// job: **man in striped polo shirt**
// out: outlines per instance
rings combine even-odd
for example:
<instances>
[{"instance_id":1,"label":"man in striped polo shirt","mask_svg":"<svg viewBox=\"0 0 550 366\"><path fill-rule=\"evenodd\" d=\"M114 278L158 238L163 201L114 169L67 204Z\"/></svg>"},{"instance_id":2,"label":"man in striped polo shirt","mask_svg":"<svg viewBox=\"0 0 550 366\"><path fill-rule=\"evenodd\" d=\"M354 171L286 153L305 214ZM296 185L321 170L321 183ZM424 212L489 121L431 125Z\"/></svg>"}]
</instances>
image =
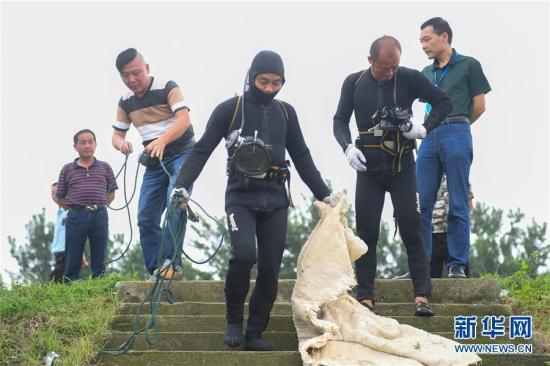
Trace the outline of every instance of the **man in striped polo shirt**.
<instances>
[{"instance_id":1,"label":"man in striped polo shirt","mask_svg":"<svg viewBox=\"0 0 550 366\"><path fill-rule=\"evenodd\" d=\"M79 278L82 260L86 239L89 239L92 277L100 277L105 271L105 255L108 238L108 215L105 205L113 201L117 187L116 181L111 167L108 163L98 160L94 156L96 148L96 136L90 129L84 129L77 132L73 137L74 147L80 156L72 162L64 165L59 176L56 195L61 206L68 210L65 225L65 252L66 257L64 274L65 282L71 282Z\"/></svg>"},{"instance_id":2,"label":"man in striped polo shirt","mask_svg":"<svg viewBox=\"0 0 550 366\"><path fill-rule=\"evenodd\" d=\"M184 103L181 90L174 81L162 81L149 74L149 66L139 52L132 47L118 54L116 65L122 80L129 90L119 101L112 141L113 146L125 155L132 151L132 143L126 140L126 134L132 124L136 127L143 140L144 150L152 159L148 161L141 188L138 209L138 225L140 232L140 240L146 267L154 281L159 274L165 278L173 278L181 269L181 260L178 252L182 242L175 243L168 229L163 239L160 224L162 214L167 206L173 185L181 167L187 158L195 142L193 129L190 122L189 109ZM173 215L174 219L170 224L174 229L182 225L183 215ZM170 174L172 179L167 176L157 159L160 159ZM162 239L166 244L162 253L160 253ZM175 254L173 247L174 243L177 249ZM175 258L174 264L170 261Z\"/></svg>"}]
</instances>

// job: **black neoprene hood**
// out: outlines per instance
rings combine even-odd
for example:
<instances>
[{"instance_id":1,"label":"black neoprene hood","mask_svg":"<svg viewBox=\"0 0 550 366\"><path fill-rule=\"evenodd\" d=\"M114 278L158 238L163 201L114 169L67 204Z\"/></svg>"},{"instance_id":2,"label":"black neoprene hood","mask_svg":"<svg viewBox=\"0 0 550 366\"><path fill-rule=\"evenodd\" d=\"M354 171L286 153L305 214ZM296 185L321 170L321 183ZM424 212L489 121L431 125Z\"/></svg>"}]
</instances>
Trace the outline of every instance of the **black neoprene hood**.
<instances>
[{"instance_id":1,"label":"black neoprene hood","mask_svg":"<svg viewBox=\"0 0 550 366\"><path fill-rule=\"evenodd\" d=\"M283 83L285 82L284 71L284 67L283 62L281 56L277 53L273 51L267 50L263 50L258 53L254 58L251 65L249 73L249 79L250 81L254 80L255 76L262 73L270 73L275 74L279 76L283 79Z\"/></svg>"},{"instance_id":2,"label":"black neoprene hood","mask_svg":"<svg viewBox=\"0 0 550 366\"><path fill-rule=\"evenodd\" d=\"M249 82L249 89L246 94L248 99L254 103L260 105L269 105L278 92L278 91L268 94L265 93L256 87L254 82L256 75L264 73L271 73L281 77L284 85L285 80L284 75L284 67L282 59L280 55L273 51L267 50L262 50L254 58L250 67L248 76Z\"/></svg>"}]
</instances>

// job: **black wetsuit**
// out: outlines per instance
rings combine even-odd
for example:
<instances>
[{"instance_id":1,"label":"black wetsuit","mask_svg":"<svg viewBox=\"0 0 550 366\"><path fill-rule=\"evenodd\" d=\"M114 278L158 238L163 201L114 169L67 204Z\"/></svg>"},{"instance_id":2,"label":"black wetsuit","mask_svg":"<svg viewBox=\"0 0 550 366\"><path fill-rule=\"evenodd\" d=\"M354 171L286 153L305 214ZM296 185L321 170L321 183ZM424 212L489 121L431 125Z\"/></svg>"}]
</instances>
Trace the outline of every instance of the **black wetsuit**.
<instances>
[{"instance_id":1,"label":"black wetsuit","mask_svg":"<svg viewBox=\"0 0 550 366\"><path fill-rule=\"evenodd\" d=\"M249 289L250 275L254 262L258 262L258 275L255 288L250 299L249 317L246 336L259 337L267 325L269 315L277 294L278 277L286 238L288 199L284 183L271 179L247 178L240 172L234 168L232 173L228 178L225 199L225 206L232 249L225 286L228 323L242 323L245 297ZM271 154L273 165L285 165L285 150L287 150L301 179L305 182L317 199L321 200L331 194L314 163L303 137L295 110L290 104L273 100L274 95L267 96L256 88L252 80L250 88L245 95L245 115L246 121L242 136L254 136L254 131L258 131L258 136L267 144L272 145ZM200 173L212 152L223 138L227 136L237 104L237 98L233 97L219 104L212 113L204 134L195 145L191 154L185 163L176 182L176 187L190 187ZM239 129L242 111L240 106L230 130ZM250 73L250 81L257 73L270 72L270 68L263 70L253 64ZM232 155L232 149L227 154Z\"/></svg>"},{"instance_id":2,"label":"black wetsuit","mask_svg":"<svg viewBox=\"0 0 550 366\"><path fill-rule=\"evenodd\" d=\"M357 172L355 207L358 236L368 245L369 251L355 262L358 282L357 300L374 299L374 280L376 273L376 248L379 235L380 221L384 201L385 193L390 192L401 237L405 245L408 257L408 262L416 296L431 296L431 284L428 261L421 233L414 156L412 152L414 142L397 136L397 132L391 132L384 138L410 147L400 158L374 146L381 144L382 137L364 133L375 125L372 119L373 114L384 106L395 107L394 98L401 109L410 109L414 100L420 98L432 104L431 112L424 125L429 133L434 127L440 124L452 108L452 102L446 94L428 82L419 71L399 66L396 80L392 79L382 83L377 82L369 69L361 76L362 72L353 73L346 78L343 84L340 99L333 123L334 135L344 151L352 141L349 125L351 114L354 113L359 133L363 132L358 145L365 156L367 172Z\"/></svg>"}]
</instances>

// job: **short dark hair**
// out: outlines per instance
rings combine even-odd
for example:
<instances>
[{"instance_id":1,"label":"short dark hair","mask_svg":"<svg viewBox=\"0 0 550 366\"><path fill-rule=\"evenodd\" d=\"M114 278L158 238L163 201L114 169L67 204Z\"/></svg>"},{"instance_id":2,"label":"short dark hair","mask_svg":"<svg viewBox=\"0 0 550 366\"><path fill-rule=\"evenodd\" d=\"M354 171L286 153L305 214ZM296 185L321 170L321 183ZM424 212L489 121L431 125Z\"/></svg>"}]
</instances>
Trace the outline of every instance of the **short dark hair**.
<instances>
[{"instance_id":1,"label":"short dark hair","mask_svg":"<svg viewBox=\"0 0 550 366\"><path fill-rule=\"evenodd\" d=\"M123 67L127 64L134 60L137 57L138 53L136 49L134 48L129 48L119 53L119 54L116 59L116 67L119 72L122 72Z\"/></svg>"},{"instance_id":2,"label":"short dark hair","mask_svg":"<svg viewBox=\"0 0 550 366\"><path fill-rule=\"evenodd\" d=\"M78 140L78 138L81 134L88 133L92 134L95 143L96 141L96 136L94 132L92 130L88 129L84 129L80 130L75 134L73 138L74 144L76 144Z\"/></svg>"},{"instance_id":3,"label":"short dark hair","mask_svg":"<svg viewBox=\"0 0 550 366\"><path fill-rule=\"evenodd\" d=\"M372 59L376 59L378 56L380 52L381 47L381 43L384 41L390 41L400 52L401 54L401 46L399 42L395 37L387 35L383 35L383 36L378 38L374 40L370 47L369 54Z\"/></svg>"},{"instance_id":4,"label":"short dark hair","mask_svg":"<svg viewBox=\"0 0 550 366\"><path fill-rule=\"evenodd\" d=\"M440 17L435 17L426 21L421 25L420 29L422 30L431 25L434 31L437 35L440 35L445 32L448 34L448 40L449 44L451 44L453 35L452 30L448 22L444 19Z\"/></svg>"}]
</instances>

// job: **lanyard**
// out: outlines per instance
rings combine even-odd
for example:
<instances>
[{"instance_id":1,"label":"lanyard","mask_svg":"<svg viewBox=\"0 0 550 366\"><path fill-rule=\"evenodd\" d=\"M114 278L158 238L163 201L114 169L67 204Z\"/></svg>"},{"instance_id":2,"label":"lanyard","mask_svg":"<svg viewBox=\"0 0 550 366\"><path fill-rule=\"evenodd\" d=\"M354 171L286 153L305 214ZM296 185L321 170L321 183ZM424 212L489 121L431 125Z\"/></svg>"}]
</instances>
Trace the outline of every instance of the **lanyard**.
<instances>
[{"instance_id":1,"label":"lanyard","mask_svg":"<svg viewBox=\"0 0 550 366\"><path fill-rule=\"evenodd\" d=\"M437 69L433 71L434 79L434 86L439 87L444 78L447 74L449 70L452 63L454 62L458 55L458 53L454 52L451 58L451 59L447 64L442 70L442 72L441 76L438 81L437 76Z\"/></svg>"},{"instance_id":2,"label":"lanyard","mask_svg":"<svg viewBox=\"0 0 550 366\"><path fill-rule=\"evenodd\" d=\"M440 77L438 81L437 76L437 69L433 71L434 81L434 85L435 87L439 87L444 78L447 74L449 70L451 64L456 58L458 54L455 52L452 57L448 64L442 69L442 72ZM431 104L427 103L426 108L426 114L429 114L431 110Z\"/></svg>"},{"instance_id":3,"label":"lanyard","mask_svg":"<svg viewBox=\"0 0 550 366\"><path fill-rule=\"evenodd\" d=\"M444 78L447 74L449 70L449 64L448 64L442 69L443 71L438 81L437 76L437 70L436 70L433 72L434 76L434 84L437 88L440 85Z\"/></svg>"}]
</instances>

